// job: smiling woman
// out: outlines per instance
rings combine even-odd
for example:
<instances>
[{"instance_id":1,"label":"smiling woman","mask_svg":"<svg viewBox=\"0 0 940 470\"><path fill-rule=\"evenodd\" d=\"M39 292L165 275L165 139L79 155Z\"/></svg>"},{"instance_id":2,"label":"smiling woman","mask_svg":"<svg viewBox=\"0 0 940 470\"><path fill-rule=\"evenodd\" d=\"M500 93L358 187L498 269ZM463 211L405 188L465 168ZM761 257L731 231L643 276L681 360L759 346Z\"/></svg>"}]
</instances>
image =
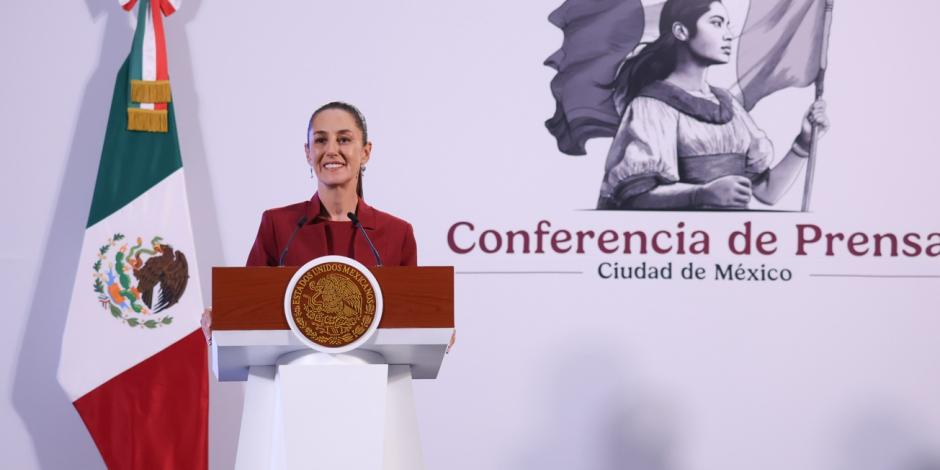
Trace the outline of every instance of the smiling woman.
<instances>
[{"instance_id":1,"label":"smiling woman","mask_svg":"<svg viewBox=\"0 0 940 470\"><path fill-rule=\"evenodd\" d=\"M355 106L342 102L331 102L318 109L311 117L308 123L305 151L312 173L315 172L321 188L326 181L327 185L335 185L348 182L354 176L353 169L358 169L356 189L356 196L363 197L362 185L362 177L371 153L372 144L368 140L368 134L364 116ZM342 156L338 153L339 148L330 149L331 140L344 149ZM344 158L351 158L353 162L347 162ZM314 128L315 120L319 124ZM356 136L356 130L362 135Z\"/></svg>"},{"instance_id":2,"label":"smiling woman","mask_svg":"<svg viewBox=\"0 0 940 470\"><path fill-rule=\"evenodd\" d=\"M368 139L366 120L355 106L342 102L331 102L317 109L308 122L307 138L304 148L306 159L317 182L316 191L311 200L264 211L256 239L247 260L247 266L301 265L319 256L340 255L355 259L366 265L381 264L368 246L371 240L385 265L417 265L416 244L412 227L408 222L373 208L364 201L362 187L362 175L371 156L372 144ZM362 229L351 219L350 214L354 214Z\"/></svg>"}]
</instances>

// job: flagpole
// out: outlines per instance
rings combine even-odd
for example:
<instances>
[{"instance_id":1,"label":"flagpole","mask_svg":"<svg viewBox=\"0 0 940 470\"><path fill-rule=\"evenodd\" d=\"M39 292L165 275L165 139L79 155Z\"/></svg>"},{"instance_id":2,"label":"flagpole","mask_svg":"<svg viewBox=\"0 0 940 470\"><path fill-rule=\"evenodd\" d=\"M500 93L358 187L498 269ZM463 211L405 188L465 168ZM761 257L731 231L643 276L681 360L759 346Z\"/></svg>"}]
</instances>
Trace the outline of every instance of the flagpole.
<instances>
[{"instance_id":1,"label":"flagpole","mask_svg":"<svg viewBox=\"0 0 940 470\"><path fill-rule=\"evenodd\" d=\"M820 68L815 83L815 99L818 100L823 97L825 76L827 65L827 58L834 0L825 0L824 15L824 25L821 43ZM804 192L801 212L808 212L810 207L814 177L817 150L819 137L818 124L813 122L811 126L811 138L807 165L805 177Z\"/></svg>"}]
</instances>

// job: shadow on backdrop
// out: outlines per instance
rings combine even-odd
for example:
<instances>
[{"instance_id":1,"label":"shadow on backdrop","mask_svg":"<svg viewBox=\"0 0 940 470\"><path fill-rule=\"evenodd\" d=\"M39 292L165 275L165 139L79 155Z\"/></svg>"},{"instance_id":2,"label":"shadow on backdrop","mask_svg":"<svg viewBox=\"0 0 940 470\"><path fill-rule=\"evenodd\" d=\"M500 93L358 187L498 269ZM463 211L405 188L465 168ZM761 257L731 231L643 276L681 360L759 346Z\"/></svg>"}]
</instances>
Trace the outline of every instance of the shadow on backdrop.
<instances>
[{"instance_id":1,"label":"shadow on backdrop","mask_svg":"<svg viewBox=\"0 0 940 470\"><path fill-rule=\"evenodd\" d=\"M511 467L526 470L576 469L591 470L671 470L675 468L674 459L679 431L676 411L670 403L635 377L618 361L616 352L597 349L591 351L570 351L549 362L553 369L546 372L547 380L537 408L543 409L537 415L545 418L532 428L538 430L522 444L524 448L520 459Z\"/></svg>"},{"instance_id":2,"label":"shadow on backdrop","mask_svg":"<svg viewBox=\"0 0 940 470\"><path fill-rule=\"evenodd\" d=\"M75 127L36 283L17 364L13 387L13 404L31 437L37 460L43 469L80 468L85 469L104 468L104 464L80 418L56 378L66 317L96 176L117 72L129 51L132 33L126 14L115 3L86 0L90 20L104 19L105 27L97 66L88 80L75 122Z\"/></svg>"},{"instance_id":3,"label":"shadow on backdrop","mask_svg":"<svg viewBox=\"0 0 940 470\"><path fill-rule=\"evenodd\" d=\"M836 448L841 450L840 460L837 468L841 470L940 470L940 443L932 442L930 438L929 426L910 415L902 412L896 404L883 403L854 410L853 416L844 425Z\"/></svg>"},{"instance_id":4,"label":"shadow on backdrop","mask_svg":"<svg viewBox=\"0 0 940 470\"><path fill-rule=\"evenodd\" d=\"M85 0L90 20L99 21L103 16L105 25L97 66L88 81L80 105L68 156L33 295L13 383L12 403L29 433L40 469L76 468L87 469L104 468L104 464L80 418L56 379L66 316L88 215L117 72L130 51L133 32L130 16L115 2ZM209 273L213 264L222 264L221 244L198 113L198 107L185 25L195 17L200 2L191 0L165 22L168 33L170 72L180 131L181 151L186 173L203 291L208 297ZM233 417L209 422L226 429ZM215 463L214 468L232 468L224 458ZM240 390L225 397L241 402Z\"/></svg>"},{"instance_id":5,"label":"shadow on backdrop","mask_svg":"<svg viewBox=\"0 0 940 470\"><path fill-rule=\"evenodd\" d=\"M200 285L206 305L211 304L211 267L225 265L221 236L213 193L200 116L199 95L196 88L194 67L187 27L197 15L202 2L198 0L188 0L181 5L180 10L166 20L169 69L184 169L198 263ZM210 469L227 470L235 467L235 456L244 392L244 383L218 383L210 371L209 453L210 451Z\"/></svg>"}]
</instances>

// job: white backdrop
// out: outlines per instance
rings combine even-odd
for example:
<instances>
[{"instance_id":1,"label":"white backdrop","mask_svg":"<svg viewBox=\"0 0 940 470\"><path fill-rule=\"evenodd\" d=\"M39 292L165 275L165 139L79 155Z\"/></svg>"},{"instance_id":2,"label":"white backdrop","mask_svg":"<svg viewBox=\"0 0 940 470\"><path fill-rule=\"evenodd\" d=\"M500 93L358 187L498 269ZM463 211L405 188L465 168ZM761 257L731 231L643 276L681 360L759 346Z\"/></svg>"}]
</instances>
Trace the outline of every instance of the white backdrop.
<instances>
[{"instance_id":1,"label":"white backdrop","mask_svg":"<svg viewBox=\"0 0 940 470\"><path fill-rule=\"evenodd\" d=\"M821 145L812 213L593 212L609 139L591 141L585 158L562 156L542 123L555 111L548 84L554 72L541 64L561 43L561 32L545 19L561 1L522 2L188 1L167 22L170 69L204 292L210 294L209 267L244 264L263 210L310 198L313 188L302 153L307 116L317 105L336 99L357 103L368 117L374 149L364 186L369 203L414 223L421 264L456 266L458 343L437 380L416 383L418 410L428 468L489 469L913 469L915 460L940 464L940 350L936 278L819 278L819 273L940 274L937 258L824 256L817 248L805 257L794 257L795 224L814 223L831 232L939 232L934 106L940 105L934 24L940 10L936 2L837 0L826 94L833 126ZM0 195L5 223L0 235L0 284L8 313L0 334L0 411L6 469L102 467L90 438L54 379L64 318L91 196L115 73L130 47L131 22L115 1L15 2L1 16L0 147L4 159ZM447 230L459 220L484 229L533 231L542 218L566 230L673 230L679 221L713 236L709 256L569 254L455 254L447 246ZM602 280L595 273L600 262L642 263L663 265L739 263L789 268L795 279L785 283ZM212 386L211 467L232 467L243 386L226 383ZM794 137L812 91L790 90L768 97L752 114L782 151ZM726 235L748 221L781 237L780 253L766 257L736 258L724 246ZM478 271L574 271L580 274L469 274ZM799 208L798 186L780 205ZM744 0L726 0L733 14L747 8ZM716 68L713 79L731 75Z\"/></svg>"}]
</instances>

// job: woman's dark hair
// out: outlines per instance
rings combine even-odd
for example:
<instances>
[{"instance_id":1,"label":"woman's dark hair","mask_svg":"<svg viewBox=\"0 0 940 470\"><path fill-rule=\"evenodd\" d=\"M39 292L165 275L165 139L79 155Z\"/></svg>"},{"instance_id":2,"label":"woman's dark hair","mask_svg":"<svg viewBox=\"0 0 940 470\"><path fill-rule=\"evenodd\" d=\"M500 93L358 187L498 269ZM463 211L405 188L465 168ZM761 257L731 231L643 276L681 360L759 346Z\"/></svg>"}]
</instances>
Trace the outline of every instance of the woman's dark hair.
<instances>
[{"instance_id":1,"label":"woman's dark hair","mask_svg":"<svg viewBox=\"0 0 940 470\"><path fill-rule=\"evenodd\" d=\"M363 145L369 142L368 139L366 119L360 110L355 106L346 102L334 101L326 104L320 107L313 112L308 122L307 135L307 144L310 145L310 138L312 130L313 122L316 116L323 111L333 109L343 110L352 116L359 130L361 131L363 139ZM361 171L359 172L357 186L357 195L361 198L363 197L362 180L363 175Z\"/></svg>"},{"instance_id":2,"label":"woman's dark hair","mask_svg":"<svg viewBox=\"0 0 940 470\"><path fill-rule=\"evenodd\" d=\"M678 21L687 28L691 37L697 33L697 22L710 8L713 3L720 2L720 0L667 0L662 9L659 24L659 37L635 55L625 60L621 65L614 79L609 85L614 91L613 97L617 111L622 114L628 105L639 93L643 88L653 82L667 78L677 67L677 52L680 42L672 33L672 25Z\"/></svg>"}]
</instances>

